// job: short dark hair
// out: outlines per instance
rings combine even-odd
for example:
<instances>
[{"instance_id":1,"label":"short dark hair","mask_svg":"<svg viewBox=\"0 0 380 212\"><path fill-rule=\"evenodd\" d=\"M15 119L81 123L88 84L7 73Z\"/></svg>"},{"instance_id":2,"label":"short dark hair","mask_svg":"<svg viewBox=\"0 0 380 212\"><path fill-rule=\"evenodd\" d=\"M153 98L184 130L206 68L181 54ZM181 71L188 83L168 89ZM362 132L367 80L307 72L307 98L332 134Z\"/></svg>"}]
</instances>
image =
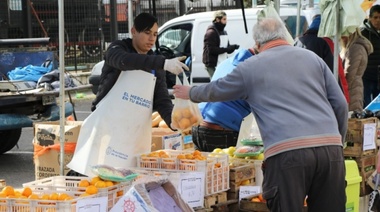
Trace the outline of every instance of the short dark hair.
<instances>
[{"instance_id":1,"label":"short dark hair","mask_svg":"<svg viewBox=\"0 0 380 212\"><path fill-rule=\"evenodd\" d=\"M148 13L140 13L139 15L135 17L134 22L134 26L137 32L140 32L151 29L156 22L157 24L157 18L152 15Z\"/></svg>"},{"instance_id":2,"label":"short dark hair","mask_svg":"<svg viewBox=\"0 0 380 212\"><path fill-rule=\"evenodd\" d=\"M380 5L373 5L370 9L369 17L372 17L375 12L380 13Z\"/></svg>"}]
</instances>

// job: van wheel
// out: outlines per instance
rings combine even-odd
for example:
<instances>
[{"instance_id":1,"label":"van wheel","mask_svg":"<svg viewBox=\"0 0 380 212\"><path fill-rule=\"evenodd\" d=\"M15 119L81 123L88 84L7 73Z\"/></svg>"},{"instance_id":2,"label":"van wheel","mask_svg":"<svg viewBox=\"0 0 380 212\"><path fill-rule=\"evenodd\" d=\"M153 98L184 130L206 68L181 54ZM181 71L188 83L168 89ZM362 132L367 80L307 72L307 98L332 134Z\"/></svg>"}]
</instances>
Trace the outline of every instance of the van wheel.
<instances>
[{"instance_id":1,"label":"van wheel","mask_svg":"<svg viewBox=\"0 0 380 212\"><path fill-rule=\"evenodd\" d=\"M19 139L21 135L21 128L17 129L9 130L4 130L0 131L1 142L0 147L0 154L2 154L12 149L17 144Z\"/></svg>"}]
</instances>

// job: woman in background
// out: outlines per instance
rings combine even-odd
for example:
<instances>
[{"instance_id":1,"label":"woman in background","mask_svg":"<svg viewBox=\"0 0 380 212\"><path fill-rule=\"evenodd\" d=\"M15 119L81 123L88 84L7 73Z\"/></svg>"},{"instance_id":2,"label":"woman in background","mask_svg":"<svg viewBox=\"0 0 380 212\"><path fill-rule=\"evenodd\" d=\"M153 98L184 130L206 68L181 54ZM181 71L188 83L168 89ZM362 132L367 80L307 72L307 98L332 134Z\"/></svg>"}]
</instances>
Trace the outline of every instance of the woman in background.
<instances>
[{"instance_id":1,"label":"woman in background","mask_svg":"<svg viewBox=\"0 0 380 212\"><path fill-rule=\"evenodd\" d=\"M368 60L368 55L373 52L373 47L370 41L361 34L361 33L358 27L353 33L351 33L347 36L342 36L341 41L342 49L340 55L343 61L344 69L349 91L350 99L349 107L349 111L363 111L363 104L364 99L363 94L363 82L362 77L367 66Z\"/></svg>"}]
</instances>

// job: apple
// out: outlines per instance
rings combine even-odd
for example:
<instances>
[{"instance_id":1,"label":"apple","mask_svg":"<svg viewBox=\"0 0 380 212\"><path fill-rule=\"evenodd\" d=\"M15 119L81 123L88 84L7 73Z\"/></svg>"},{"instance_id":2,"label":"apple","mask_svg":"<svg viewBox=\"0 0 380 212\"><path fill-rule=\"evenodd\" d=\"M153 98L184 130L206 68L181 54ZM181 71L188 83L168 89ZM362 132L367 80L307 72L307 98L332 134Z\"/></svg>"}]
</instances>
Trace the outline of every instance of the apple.
<instances>
[{"instance_id":1,"label":"apple","mask_svg":"<svg viewBox=\"0 0 380 212\"><path fill-rule=\"evenodd\" d=\"M220 148L215 148L213 151L213 153L221 153L224 151Z\"/></svg>"}]
</instances>

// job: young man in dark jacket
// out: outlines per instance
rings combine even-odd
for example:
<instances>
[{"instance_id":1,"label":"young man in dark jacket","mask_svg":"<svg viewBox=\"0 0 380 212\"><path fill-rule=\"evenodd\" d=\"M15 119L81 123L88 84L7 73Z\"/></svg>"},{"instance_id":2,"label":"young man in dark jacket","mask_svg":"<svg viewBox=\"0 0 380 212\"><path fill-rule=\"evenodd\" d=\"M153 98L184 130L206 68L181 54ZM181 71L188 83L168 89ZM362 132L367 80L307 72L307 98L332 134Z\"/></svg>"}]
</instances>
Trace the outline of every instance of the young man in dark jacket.
<instances>
[{"instance_id":1,"label":"young man in dark jacket","mask_svg":"<svg viewBox=\"0 0 380 212\"><path fill-rule=\"evenodd\" d=\"M92 111L96 110L96 105L104 98L114 85L122 71L137 70L143 70L150 73L155 74L156 78L153 101L153 110L157 110L169 127L171 123L171 114L173 107L173 105L167 89L165 70L177 75L183 71L183 68L188 70L188 67L180 61L186 59L182 57L170 59L166 59L160 55L155 55L151 49L155 44L158 32L158 28L157 19L153 16L147 13L140 13L134 20L134 24L131 30L131 34L133 38L129 38L112 42L108 48L104 57L105 61L104 65L102 69L101 78L96 97L92 104ZM141 89L144 89L143 84Z\"/></svg>"},{"instance_id":2,"label":"young man in dark jacket","mask_svg":"<svg viewBox=\"0 0 380 212\"><path fill-rule=\"evenodd\" d=\"M372 100L378 96L380 92L379 79L380 52L380 5L375 5L371 7L368 20L364 20L362 29L361 34L365 37L370 41L373 47L373 53L368 56L368 62L367 67L362 77L363 81L364 89L364 107L366 107Z\"/></svg>"},{"instance_id":3,"label":"young man in dark jacket","mask_svg":"<svg viewBox=\"0 0 380 212\"><path fill-rule=\"evenodd\" d=\"M204 38L203 56L202 60L205 65L211 79L215 71L217 64L221 62L227 58L227 53L230 54L234 52L234 50L239 48L239 45L230 45L228 40L227 33L224 29L227 23L227 16L225 12L219 10L214 13L214 19L212 24L207 29Z\"/></svg>"}]
</instances>

